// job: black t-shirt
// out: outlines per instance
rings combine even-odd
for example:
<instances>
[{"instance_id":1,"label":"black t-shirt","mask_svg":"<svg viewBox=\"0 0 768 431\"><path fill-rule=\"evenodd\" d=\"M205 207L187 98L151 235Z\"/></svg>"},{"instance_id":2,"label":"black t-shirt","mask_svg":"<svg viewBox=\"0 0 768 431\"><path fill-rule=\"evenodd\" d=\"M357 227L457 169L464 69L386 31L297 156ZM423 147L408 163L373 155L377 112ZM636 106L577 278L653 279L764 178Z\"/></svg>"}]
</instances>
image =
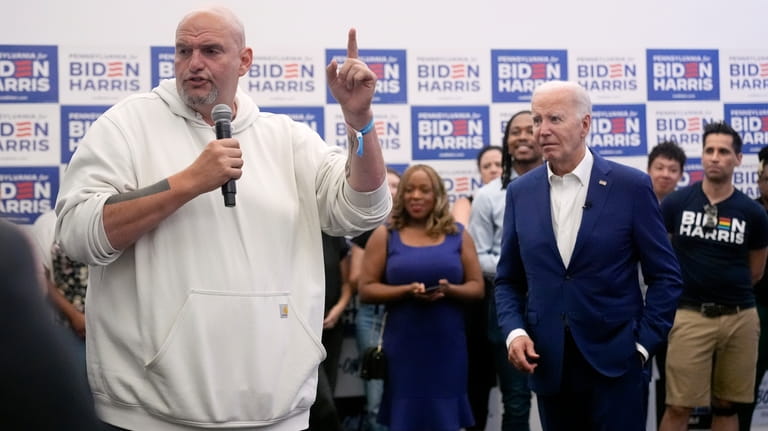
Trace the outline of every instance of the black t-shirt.
<instances>
[{"instance_id":1,"label":"black t-shirt","mask_svg":"<svg viewBox=\"0 0 768 431\"><path fill-rule=\"evenodd\" d=\"M768 215L765 210L738 189L730 197L716 205L716 215L704 208L710 203L702 190L703 185L699 182L668 195L661 203L661 210L667 230L672 236L672 244L679 260L684 282L684 289L680 300L694 302L713 302L732 305L750 306L755 304L749 261L749 251L768 246Z\"/></svg>"}]
</instances>

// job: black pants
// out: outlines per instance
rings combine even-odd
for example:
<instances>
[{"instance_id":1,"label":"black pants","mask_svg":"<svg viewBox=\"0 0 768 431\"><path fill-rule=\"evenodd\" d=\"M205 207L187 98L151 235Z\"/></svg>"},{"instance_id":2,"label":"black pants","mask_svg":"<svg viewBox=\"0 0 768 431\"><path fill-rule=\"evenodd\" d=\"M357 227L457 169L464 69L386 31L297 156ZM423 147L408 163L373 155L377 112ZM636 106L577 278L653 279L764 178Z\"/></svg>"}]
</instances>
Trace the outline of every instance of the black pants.
<instances>
[{"instance_id":1,"label":"black pants","mask_svg":"<svg viewBox=\"0 0 768 431\"><path fill-rule=\"evenodd\" d=\"M341 431L341 425L335 404L334 395L338 370L338 365L343 339L343 328L340 321L334 328L323 330L322 342L327 352L327 357L320 365L318 375L318 382L316 399L310 410L309 426L308 431Z\"/></svg>"},{"instance_id":2,"label":"black pants","mask_svg":"<svg viewBox=\"0 0 768 431\"><path fill-rule=\"evenodd\" d=\"M495 365L493 351L493 347L488 337L488 304L486 299L464 305L465 331L467 340L468 378L467 393L473 416L476 424L469 430L484 430L487 422L488 408L490 390L496 384Z\"/></svg>"}]
</instances>

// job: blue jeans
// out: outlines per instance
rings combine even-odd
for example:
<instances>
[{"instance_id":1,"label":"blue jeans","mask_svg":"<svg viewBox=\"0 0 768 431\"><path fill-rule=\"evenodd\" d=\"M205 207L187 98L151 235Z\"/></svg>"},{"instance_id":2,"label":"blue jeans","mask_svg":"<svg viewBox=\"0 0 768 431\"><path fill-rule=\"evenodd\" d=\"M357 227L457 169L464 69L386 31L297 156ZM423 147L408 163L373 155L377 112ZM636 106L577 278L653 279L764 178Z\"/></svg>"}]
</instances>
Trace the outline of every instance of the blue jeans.
<instances>
[{"instance_id":1,"label":"blue jeans","mask_svg":"<svg viewBox=\"0 0 768 431\"><path fill-rule=\"evenodd\" d=\"M501 393L503 406L502 425L502 431L529 431L529 421L531 402L531 393L528 384L528 376L519 371L509 362L507 350L505 344L499 344L494 344L497 370L499 381L499 388Z\"/></svg>"},{"instance_id":2,"label":"blue jeans","mask_svg":"<svg viewBox=\"0 0 768 431\"><path fill-rule=\"evenodd\" d=\"M357 345L360 353L364 352L366 348L377 345L382 328L382 321L385 311L385 305L367 304L360 303L358 307L355 323ZM364 380L364 389L366 397L366 404L367 416L366 421L367 425L366 430L371 431L386 431L387 427L378 423L376 420L381 402L383 390L383 380Z\"/></svg>"}]
</instances>

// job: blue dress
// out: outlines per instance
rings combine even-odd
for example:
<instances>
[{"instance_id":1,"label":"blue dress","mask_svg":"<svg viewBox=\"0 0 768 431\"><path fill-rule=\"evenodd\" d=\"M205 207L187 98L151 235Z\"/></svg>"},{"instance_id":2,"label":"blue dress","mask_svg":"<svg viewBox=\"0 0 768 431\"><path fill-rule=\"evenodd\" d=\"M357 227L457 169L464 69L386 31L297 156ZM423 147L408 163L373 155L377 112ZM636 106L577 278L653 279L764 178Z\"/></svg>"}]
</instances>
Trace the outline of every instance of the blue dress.
<instances>
[{"instance_id":1,"label":"blue dress","mask_svg":"<svg viewBox=\"0 0 768 431\"><path fill-rule=\"evenodd\" d=\"M446 297L434 302L425 302L411 298L388 305L383 344L388 363L388 372L378 421L389 426L390 431L457 431L474 423L467 394L467 352L463 313L460 303ZM443 277L451 283L464 283L464 272L461 260L462 227L459 223L459 231L455 234L447 235L442 243L434 246L413 247L403 244L398 231L390 231L384 282L395 285L422 282L426 286L435 285Z\"/></svg>"}]
</instances>

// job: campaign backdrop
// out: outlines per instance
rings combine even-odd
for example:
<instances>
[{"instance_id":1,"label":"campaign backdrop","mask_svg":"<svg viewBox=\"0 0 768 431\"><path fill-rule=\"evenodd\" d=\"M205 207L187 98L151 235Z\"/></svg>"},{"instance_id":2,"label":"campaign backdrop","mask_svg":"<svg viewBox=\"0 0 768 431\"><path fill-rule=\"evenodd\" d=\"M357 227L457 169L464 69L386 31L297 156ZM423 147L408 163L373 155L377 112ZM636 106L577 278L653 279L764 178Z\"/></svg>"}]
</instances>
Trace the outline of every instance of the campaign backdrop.
<instances>
[{"instance_id":1,"label":"campaign backdrop","mask_svg":"<svg viewBox=\"0 0 768 431\"><path fill-rule=\"evenodd\" d=\"M427 163L438 169L452 199L473 194L481 185L474 159L482 147L501 144L505 123L518 110L529 108L532 91L543 82L556 79L576 81L588 91L594 104L589 146L600 155L645 171L648 152L661 140L677 142L689 157L681 187L701 179L701 133L708 122L726 119L744 138L744 162L733 177L737 188L757 198L756 153L768 143L768 30L764 24L765 6L755 0L734 0L725 15L718 2L648 0L622 6L603 0L579 2L479 2L458 6L435 0L416 2L397 0L376 4L342 1L328 3L303 0L294 2L233 0L220 2L234 9L245 24L247 44L254 49L253 65L239 83L263 110L280 113L306 123L331 145L346 146L346 127L339 107L325 87L325 68L330 60L345 61L348 28L357 28L360 56L378 76L374 103L375 127L387 163L401 169L411 163ZM62 173L91 124L108 108L131 94L149 91L162 80L174 77L174 28L186 11L205 2L170 1L98 2L94 0L59 2L31 0L12 4L0 20L0 216L26 227L54 206ZM768 423L768 412L761 392L757 423ZM355 362L345 361L343 373L355 373ZM359 392L359 385L340 389L343 394Z\"/></svg>"}]
</instances>

